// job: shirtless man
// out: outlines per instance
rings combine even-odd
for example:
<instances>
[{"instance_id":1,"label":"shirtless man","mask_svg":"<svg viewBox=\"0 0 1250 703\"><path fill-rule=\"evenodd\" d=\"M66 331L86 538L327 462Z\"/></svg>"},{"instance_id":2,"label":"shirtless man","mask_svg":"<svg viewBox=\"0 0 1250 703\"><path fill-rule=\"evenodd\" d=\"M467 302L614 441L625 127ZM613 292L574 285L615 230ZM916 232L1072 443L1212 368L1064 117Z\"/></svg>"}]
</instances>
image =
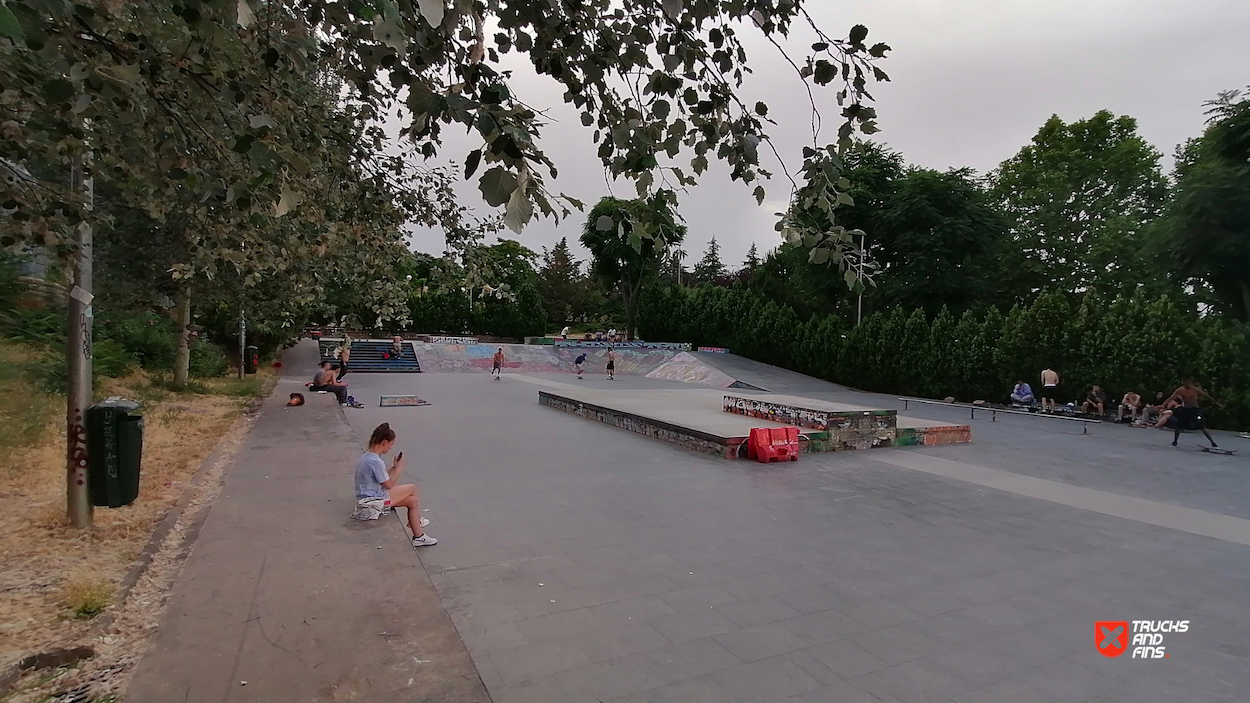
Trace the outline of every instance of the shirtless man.
<instances>
[{"instance_id":1,"label":"shirtless man","mask_svg":"<svg viewBox=\"0 0 1250 703\"><path fill-rule=\"evenodd\" d=\"M1173 447L1177 446L1178 440L1182 431L1186 429L1200 429L1210 443L1212 448L1219 448L1207 430L1199 403L1201 396L1212 397L1194 383L1194 379L1186 379L1181 387L1174 391L1170 399L1179 402L1180 406L1175 408L1174 413L1175 421Z\"/></svg>"},{"instance_id":2,"label":"shirtless man","mask_svg":"<svg viewBox=\"0 0 1250 703\"><path fill-rule=\"evenodd\" d=\"M606 368L607 376L607 380L614 380L615 366L615 353L610 347L607 354L607 363Z\"/></svg>"},{"instance_id":3,"label":"shirtless man","mask_svg":"<svg viewBox=\"0 0 1250 703\"><path fill-rule=\"evenodd\" d=\"M1060 382L1060 375L1052 369L1047 368L1042 371L1040 376L1042 384L1041 397L1042 408L1043 412L1054 412L1056 406L1058 389Z\"/></svg>"},{"instance_id":4,"label":"shirtless man","mask_svg":"<svg viewBox=\"0 0 1250 703\"><path fill-rule=\"evenodd\" d=\"M334 393L340 404L347 404L347 383L337 380L330 361L322 361L314 375L310 390L318 392L322 391Z\"/></svg>"},{"instance_id":5,"label":"shirtless man","mask_svg":"<svg viewBox=\"0 0 1250 703\"><path fill-rule=\"evenodd\" d=\"M502 364L504 359L502 347L499 347L493 356L493 363L492 374L496 380L500 380Z\"/></svg>"}]
</instances>

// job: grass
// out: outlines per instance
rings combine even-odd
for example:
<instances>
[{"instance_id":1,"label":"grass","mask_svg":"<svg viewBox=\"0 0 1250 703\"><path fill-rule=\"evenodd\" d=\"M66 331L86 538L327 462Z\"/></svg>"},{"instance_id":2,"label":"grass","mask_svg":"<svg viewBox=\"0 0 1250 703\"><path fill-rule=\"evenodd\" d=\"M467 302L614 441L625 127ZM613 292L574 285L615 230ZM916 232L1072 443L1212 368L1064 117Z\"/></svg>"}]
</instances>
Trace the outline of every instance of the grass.
<instances>
[{"instance_id":1,"label":"grass","mask_svg":"<svg viewBox=\"0 0 1250 703\"><path fill-rule=\"evenodd\" d=\"M115 588L113 584L108 581L93 579L71 581L66 585L64 600L73 616L80 619L91 619L99 615L111 604Z\"/></svg>"},{"instance_id":2,"label":"grass","mask_svg":"<svg viewBox=\"0 0 1250 703\"><path fill-rule=\"evenodd\" d=\"M0 424L0 504L0 594L0 670L21 657L67 641L88 641L92 619L116 597L115 591L157 525L183 493L193 475L254 397L267 393L277 379L271 372L244 379L196 379L193 388L172 391L164 378L137 372L124 379L97 378L95 397L122 396L141 402L146 422L138 501L120 509L96 508L94 529L87 534L68 527L65 515L65 398L40 392L34 379L23 371L25 363L37 352L21 344L0 340Z\"/></svg>"}]
</instances>

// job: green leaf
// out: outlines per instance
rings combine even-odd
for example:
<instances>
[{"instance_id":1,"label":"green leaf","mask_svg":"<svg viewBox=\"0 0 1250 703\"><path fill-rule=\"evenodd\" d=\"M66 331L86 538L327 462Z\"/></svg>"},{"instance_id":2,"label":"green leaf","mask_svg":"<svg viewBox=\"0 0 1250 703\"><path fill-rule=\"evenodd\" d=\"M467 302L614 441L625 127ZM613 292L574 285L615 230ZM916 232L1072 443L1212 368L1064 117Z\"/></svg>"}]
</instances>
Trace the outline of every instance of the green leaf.
<instances>
[{"instance_id":1,"label":"green leaf","mask_svg":"<svg viewBox=\"0 0 1250 703\"><path fill-rule=\"evenodd\" d=\"M74 86L69 80L63 79L55 79L45 84L43 90L43 94L46 101L52 104L59 104L68 102L74 93Z\"/></svg>"},{"instance_id":2,"label":"green leaf","mask_svg":"<svg viewBox=\"0 0 1250 703\"><path fill-rule=\"evenodd\" d=\"M504 224L515 233L520 234L528 221L533 217L534 211L532 203L521 188L515 188L508 201L503 220Z\"/></svg>"},{"instance_id":3,"label":"green leaf","mask_svg":"<svg viewBox=\"0 0 1250 703\"><path fill-rule=\"evenodd\" d=\"M405 50L407 45L407 37L399 24L381 16L374 20L372 30L374 39L402 54Z\"/></svg>"},{"instance_id":4,"label":"green leaf","mask_svg":"<svg viewBox=\"0 0 1250 703\"><path fill-rule=\"evenodd\" d=\"M479 181L479 189L487 203L495 207L501 206L508 202L512 194L517 188L516 176L501 166L496 166L486 171Z\"/></svg>"},{"instance_id":5,"label":"green leaf","mask_svg":"<svg viewBox=\"0 0 1250 703\"><path fill-rule=\"evenodd\" d=\"M421 14L429 23L431 27L436 28L440 27L444 18L445 9L443 0L416 0Z\"/></svg>"},{"instance_id":6,"label":"green leaf","mask_svg":"<svg viewBox=\"0 0 1250 703\"><path fill-rule=\"evenodd\" d=\"M826 60L822 59L815 62L814 82L819 85L826 85L836 78L837 71L834 65Z\"/></svg>"},{"instance_id":7,"label":"green leaf","mask_svg":"<svg viewBox=\"0 0 1250 703\"><path fill-rule=\"evenodd\" d=\"M478 149L471 152L466 159L465 166L465 180L468 180L475 172L479 165L482 154L482 150Z\"/></svg>"},{"instance_id":8,"label":"green leaf","mask_svg":"<svg viewBox=\"0 0 1250 703\"><path fill-rule=\"evenodd\" d=\"M20 42L24 41L24 35L20 25L11 10L5 5L0 5L0 36L4 36L16 42Z\"/></svg>"},{"instance_id":9,"label":"green leaf","mask_svg":"<svg viewBox=\"0 0 1250 703\"><path fill-rule=\"evenodd\" d=\"M681 15L683 8L683 4L682 0L663 0L662 5L664 14L673 20L677 20Z\"/></svg>"},{"instance_id":10,"label":"green leaf","mask_svg":"<svg viewBox=\"0 0 1250 703\"><path fill-rule=\"evenodd\" d=\"M255 22L254 14L247 1L248 0L238 0L236 8L237 23L239 27L246 29L250 28Z\"/></svg>"},{"instance_id":11,"label":"green leaf","mask_svg":"<svg viewBox=\"0 0 1250 703\"><path fill-rule=\"evenodd\" d=\"M656 119L663 120L667 118L670 113L671 107L669 103L665 100L657 100L652 106L651 110Z\"/></svg>"},{"instance_id":12,"label":"green leaf","mask_svg":"<svg viewBox=\"0 0 1250 703\"><path fill-rule=\"evenodd\" d=\"M814 264L824 264L828 262L830 250L823 248L814 248L809 251L809 261Z\"/></svg>"},{"instance_id":13,"label":"green leaf","mask_svg":"<svg viewBox=\"0 0 1250 703\"><path fill-rule=\"evenodd\" d=\"M861 44L868 34L868 28L863 25L856 25L850 30L849 37L850 42L854 44Z\"/></svg>"},{"instance_id":14,"label":"green leaf","mask_svg":"<svg viewBox=\"0 0 1250 703\"><path fill-rule=\"evenodd\" d=\"M613 228L614 224L613 218L607 215L601 215L596 221L595 227L597 231L605 232Z\"/></svg>"},{"instance_id":15,"label":"green leaf","mask_svg":"<svg viewBox=\"0 0 1250 703\"><path fill-rule=\"evenodd\" d=\"M765 190L762 186L757 186L754 190L753 194L756 200L757 200L757 204L762 205L766 195Z\"/></svg>"},{"instance_id":16,"label":"green leaf","mask_svg":"<svg viewBox=\"0 0 1250 703\"><path fill-rule=\"evenodd\" d=\"M891 50L891 47L885 43L877 43L870 48L869 52L873 57L880 58L884 56L887 51Z\"/></svg>"},{"instance_id":17,"label":"green leaf","mask_svg":"<svg viewBox=\"0 0 1250 703\"><path fill-rule=\"evenodd\" d=\"M761 101L756 103L754 108L756 113L761 116L767 116L768 112L768 107L765 103Z\"/></svg>"}]
</instances>

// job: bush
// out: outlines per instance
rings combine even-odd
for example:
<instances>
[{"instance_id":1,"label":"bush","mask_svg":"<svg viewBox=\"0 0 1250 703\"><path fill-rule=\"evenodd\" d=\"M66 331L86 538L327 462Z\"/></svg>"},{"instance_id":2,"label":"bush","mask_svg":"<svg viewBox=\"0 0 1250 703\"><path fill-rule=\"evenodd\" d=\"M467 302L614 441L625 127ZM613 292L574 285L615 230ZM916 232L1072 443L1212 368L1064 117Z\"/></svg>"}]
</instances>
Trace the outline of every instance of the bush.
<instances>
[{"instance_id":1,"label":"bush","mask_svg":"<svg viewBox=\"0 0 1250 703\"><path fill-rule=\"evenodd\" d=\"M176 354L177 325L173 319L148 311L136 313L121 311L115 311L97 320L96 337L114 340L130 351L145 370L168 370L173 368Z\"/></svg>"},{"instance_id":2,"label":"bush","mask_svg":"<svg viewBox=\"0 0 1250 703\"><path fill-rule=\"evenodd\" d=\"M1213 427L1250 427L1250 341L1245 327L1217 318L1191 315L1166 297L1152 300L1140 295L1107 301L1092 294L1074 300L1062 294L1042 294L1027 306L1017 306L1005 315L993 307L982 313L967 312L957 321L944 309L932 320L922 310L908 311L898 307L870 315L858 326L845 331L837 317L814 316L802 323L791 309L750 291L712 287L689 289L672 286L653 286L645 290L639 306L639 329L645 338L692 342L695 346L722 346L744 356L868 391L1002 402L1018 378L1037 386L1040 370L1049 366L1061 372L1066 399L1080 403L1091 384L1099 384L1116 400L1131 389L1151 399L1156 391L1172 392L1187 375L1196 378L1222 405L1209 408L1206 416Z\"/></svg>"},{"instance_id":3,"label":"bush","mask_svg":"<svg viewBox=\"0 0 1250 703\"><path fill-rule=\"evenodd\" d=\"M230 367L224 351L220 346L201 338L192 339L190 350L189 373L193 376L207 378L219 377L225 374Z\"/></svg>"},{"instance_id":4,"label":"bush","mask_svg":"<svg viewBox=\"0 0 1250 703\"><path fill-rule=\"evenodd\" d=\"M97 376L104 376L118 378L127 376L133 372L138 362L133 354L121 344L113 339L98 339L93 346L93 374Z\"/></svg>"}]
</instances>

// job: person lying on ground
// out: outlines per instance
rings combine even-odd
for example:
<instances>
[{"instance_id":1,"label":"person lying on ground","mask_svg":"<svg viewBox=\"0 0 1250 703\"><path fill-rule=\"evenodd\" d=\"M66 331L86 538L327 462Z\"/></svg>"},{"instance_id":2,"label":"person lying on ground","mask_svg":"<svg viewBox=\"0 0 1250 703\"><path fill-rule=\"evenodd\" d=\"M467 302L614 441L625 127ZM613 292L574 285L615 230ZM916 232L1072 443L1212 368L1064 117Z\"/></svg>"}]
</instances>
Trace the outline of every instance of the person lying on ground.
<instances>
[{"instance_id":1,"label":"person lying on ground","mask_svg":"<svg viewBox=\"0 0 1250 703\"><path fill-rule=\"evenodd\" d=\"M1126 414L1135 422L1141 410L1142 399L1140 395L1132 391L1128 391L1123 397L1117 411L1117 422L1122 422Z\"/></svg>"},{"instance_id":2,"label":"person lying on ground","mask_svg":"<svg viewBox=\"0 0 1250 703\"><path fill-rule=\"evenodd\" d=\"M324 391L335 394L339 404L347 404L347 383L337 380L330 361L322 361L314 375L310 390L318 392Z\"/></svg>"},{"instance_id":3,"label":"person lying on ground","mask_svg":"<svg viewBox=\"0 0 1250 703\"><path fill-rule=\"evenodd\" d=\"M1016 403L1027 404L1032 404L1035 400L1032 389L1029 384L1022 380L1018 380L1010 396L1011 400Z\"/></svg>"},{"instance_id":4,"label":"person lying on ground","mask_svg":"<svg viewBox=\"0 0 1250 703\"><path fill-rule=\"evenodd\" d=\"M1219 447L1206 428L1203 414L1199 402L1203 396L1213 401L1215 400L1201 388L1193 379L1189 378L1172 394L1171 399L1181 403L1174 411L1175 418L1173 447L1177 446L1181 432L1187 429L1192 430L1200 430L1214 449Z\"/></svg>"},{"instance_id":5,"label":"person lying on ground","mask_svg":"<svg viewBox=\"0 0 1250 703\"><path fill-rule=\"evenodd\" d=\"M1160 429L1168 427L1173 423L1173 417L1175 408L1179 407L1180 402L1169 397L1160 407L1159 417L1154 426Z\"/></svg>"},{"instance_id":6,"label":"person lying on ground","mask_svg":"<svg viewBox=\"0 0 1250 703\"><path fill-rule=\"evenodd\" d=\"M356 519L374 519L392 509L401 507L407 509L407 522L412 534L412 544L417 547L434 545L438 540L424 533L424 528L430 521L420 516L419 491L415 484L397 484L404 467L403 451L398 454L388 469L382 457L394 447L397 437L389 423L383 423L374 429L370 437L368 449L358 462L355 471L355 480L357 507L352 517Z\"/></svg>"},{"instance_id":7,"label":"person lying on ground","mask_svg":"<svg viewBox=\"0 0 1250 703\"><path fill-rule=\"evenodd\" d=\"M1138 418L1137 424L1142 426L1152 424L1157 420L1159 415L1162 411L1167 395L1161 391L1157 391L1152 402L1144 404Z\"/></svg>"},{"instance_id":8,"label":"person lying on ground","mask_svg":"<svg viewBox=\"0 0 1250 703\"><path fill-rule=\"evenodd\" d=\"M1100 386L1094 384L1088 394L1086 401L1082 404L1081 411L1086 414L1096 410L1098 416L1105 416L1106 408L1110 401L1110 398Z\"/></svg>"}]
</instances>

